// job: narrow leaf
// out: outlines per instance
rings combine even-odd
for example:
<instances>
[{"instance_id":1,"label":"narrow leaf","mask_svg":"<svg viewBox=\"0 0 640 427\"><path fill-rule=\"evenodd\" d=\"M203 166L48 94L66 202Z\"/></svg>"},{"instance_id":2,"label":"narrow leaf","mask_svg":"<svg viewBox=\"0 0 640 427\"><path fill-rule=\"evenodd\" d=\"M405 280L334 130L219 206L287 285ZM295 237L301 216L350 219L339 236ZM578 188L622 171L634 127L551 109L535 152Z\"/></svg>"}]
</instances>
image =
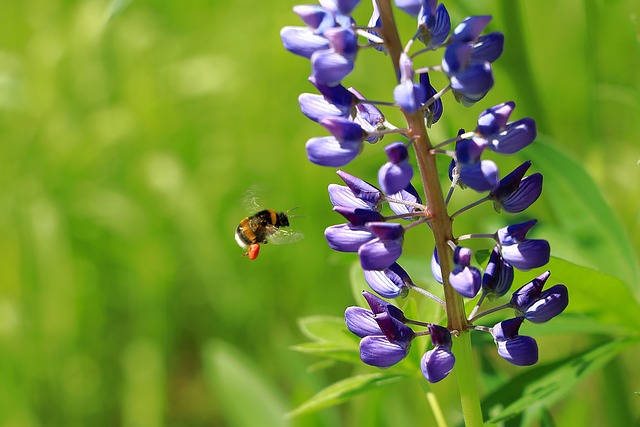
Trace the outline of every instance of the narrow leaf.
<instances>
[{"instance_id":1,"label":"narrow leaf","mask_svg":"<svg viewBox=\"0 0 640 427\"><path fill-rule=\"evenodd\" d=\"M366 374L350 377L335 383L324 389L294 410L287 414L288 417L293 417L325 408L343 403L358 395L365 393L386 385L396 383L407 379L407 376L380 372L381 373Z\"/></svg>"},{"instance_id":2,"label":"narrow leaf","mask_svg":"<svg viewBox=\"0 0 640 427\"><path fill-rule=\"evenodd\" d=\"M593 348L583 353L552 364L531 369L511 380L485 398L482 405L484 414L488 424L497 423L513 417L534 406L540 406L549 407L570 393L576 385L593 372L606 364L622 351L631 345L637 344L637 341L628 340L624 341L611 341ZM496 415L495 410L500 407L505 408Z\"/></svg>"}]
</instances>

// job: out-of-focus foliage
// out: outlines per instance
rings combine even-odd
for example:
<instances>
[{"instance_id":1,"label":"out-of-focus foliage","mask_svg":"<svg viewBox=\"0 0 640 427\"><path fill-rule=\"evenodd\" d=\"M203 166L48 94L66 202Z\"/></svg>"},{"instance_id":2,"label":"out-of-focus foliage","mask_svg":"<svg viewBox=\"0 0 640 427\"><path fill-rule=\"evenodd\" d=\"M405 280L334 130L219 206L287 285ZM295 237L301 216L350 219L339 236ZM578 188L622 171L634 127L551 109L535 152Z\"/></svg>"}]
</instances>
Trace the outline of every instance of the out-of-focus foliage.
<instances>
[{"instance_id":1,"label":"out-of-focus foliage","mask_svg":"<svg viewBox=\"0 0 640 427\"><path fill-rule=\"evenodd\" d=\"M330 211L325 185L338 181L332 169L315 167L306 161L304 141L325 131L304 118L297 108L297 94L313 90L306 80L310 65L282 49L278 32L283 25L298 25L290 2L89 0L85 1L29 0L3 2L0 18L0 381L0 426L53 426L256 425L294 408L324 387L353 373L351 365L311 365L320 359L290 350L305 340L295 319L316 314L339 316L353 301L349 281L350 255L332 253L323 239L323 228L342 220ZM580 1L552 2L466 1L448 4L454 23L471 13L495 14L489 30L506 32L506 52L496 64L496 86L484 101L467 110L445 96L445 118L433 128L434 141L454 135L459 127L472 128L480 110L511 98L518 104L513 117L535 116L544 139L584 168L605 197L589 194L572 200L565 213L556 202L571 185L562 187L563 165L556 165L558 192L546 188L531 214L541 219L538 234L551 240L553 254L619 278L638 296L637 268L622 259L637 259L640 237L640 152L636 141L640 132L639 11L634 0L603 3ZM596 413L617 416L610 425L626 425L639 416L637 398L636 346L581 383L570 397L550 408L558 425L589 425ZM419 382L390 384L343 406L277 422L303 426L421 424L432 418ZM292 224L307 237L294 245L266 245L255 262L242 257L232 235L239 221L251 212L241 205L244 191L259 185L272 209L284 210L300 205ZM348 82L372 99L390 99L392 68L380 53L368 49L357 59L363 63ZM544 338L542 363L567 354L567 347L588 351L597 344L577 328L575 334ZM384 158L379 146L372 146L349 171L372 181ZM407 246L421 274L428 274L430 253L418 236L407 236ZM458 230L493 231L507 219L490 215L492 223L482 223L480 213L456 220ZM602 216L580 214L603 200L611 206L590 208L613 215L603 227L606 245L599 245L590 233ZM455 387L434 385L449 418L456 419ZM527 370L511 369L494 377L496 385ZM369 5L364 1L356 17L366 23ZM538 151L532 171L542 170L544 158ZM469 191L456 204L475 199ZM356 372L370 374L377 371L361 366Z\"/></svg>"}]
</instances>

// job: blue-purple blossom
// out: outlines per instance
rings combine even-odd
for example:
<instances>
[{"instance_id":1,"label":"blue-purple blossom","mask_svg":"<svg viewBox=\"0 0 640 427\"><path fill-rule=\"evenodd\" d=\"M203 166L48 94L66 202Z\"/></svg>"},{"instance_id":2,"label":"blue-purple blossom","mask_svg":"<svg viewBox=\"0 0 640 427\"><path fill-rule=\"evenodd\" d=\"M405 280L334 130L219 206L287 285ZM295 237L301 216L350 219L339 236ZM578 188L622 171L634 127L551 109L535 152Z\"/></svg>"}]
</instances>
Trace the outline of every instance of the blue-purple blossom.
<instances>
[{"instance_id":1,"label":"blue-purple blossom","mask_svg":"<svg viewBox=\"0 0 640 427\"><path fill-rule=\"evenodd\" d=\"M332 27L336 24L333 14L327 9L319 5L297 5L293 7L293 11L301 18L308 28L312 30L315 33L321 35L325 29Z\"/></svg>"},{"instance_id":2,"label":"blue-purple blossom","mask_svg":"<svg viewBox=\"0 0 640 427\"><path fill-rule=\"evenodd\" d=\"M490 255L482 280L482 288L483 292L490 301L492 301L504 295L509 291L514 279L514 270L512 266L504 260L500 254L499 246L496 245L493 249Z\"/></svg>"},{"instance_id":3,"label":"blue-purple blossom","mask_svg":"<svg viewBox=\"0 0 640 427\"><path fill-rule=\"evenodd\" d=\"M382 270L388 267L396 261L401 256L404 233L404 229L401 224L396 223L376 222L370 222L366 226L378 237L362 245L358 250L361 267L365 270Z\"/></svg>"},{"instance_id":4,"label":"blue-purple blossom","mask_svg":"<svg viewBox=\"0 0 640 427\"><path fill-rule=\"evenodd\" d=\"M388 194L389 206L396 215L401 215L415 212L416 208L412 206L405 204L392 202L391 200L397 200L406 202L414 204L421 204L422 201L416 190L413 185L409 184L405 188L398 192L393 194ZM407 217L402 219L410 220L414 217Z\"/></svg>"},{"instance_id":5,"label":"blue-purple blossom","mask_svg":"<svg viewBox=\"0 0 640 427\"><path fill-rule=\"evenodd\" d=\"M395 298L399 297L403 298L407 296L410 287L413 283L407 272L397 263L395 263L383 270L364 270L364 277L369 286L378 294L386 298Z\"/></svg>"},{"instance_id":6,"label":"blue-purple blossom","mask_svg":"<svg viewBox=\"0 0 640 427\"><path fill-rule=\"evenodd\" d=\"M538 173L522 178L531 165L529 160L518 167L513 171L502 179L499 184L488 196L489 200L493 200L496 211L504 210L510 213L518 213L523 211L536 201L542 192L542 175Z\"/></svg>"},{"instance_id":7,"label":"blue-purple blossom","mask_svg":"<svg viewBox=\"0 0 640 427\"><path fill-rule=\"evenodd\" d=\"M348 330L360 338L373 335L383 335L378 323L375 321L373 312L364 308L355 306L349 306L345 311L345 320Z\"/></svg>"},{"instance_id":8,"label":"blue-purple blossom","mask_svg":"<svg viewBox=\"0 0 640 427\"><path fill-rule=\"evenodd\" d=\"M369 229L363 226L358 226L351 224L342 224L331 226L326 228L324 234L330 248L337 251L344 252L357 252L361 246L375 238L375 234Z\"/></svg>"},{"instance_id":9,"label":"blue-purple blossom","mask_svg":"<svg viewBox=\"0 0 640 427\"><path fill-rule=\"evenodd\" d=\"M515 106L515 102L511 101L509 102L501 103L484 111L479 115L477 124L476 133L483 138L488 138L495 134L503 131L506 127L509 118Z\"/></svg>"},{"instance_id":10,"label":"blue-purple blossom","mask_svg":"<svg viewBox=\"0 0 640 427\"><path fill-rule=\"evenodd\" d=\"M394 5L408 14L414 17L418 16L424 0L394 0Z\"/></svg>"},{"instance_id":11,"label":"blue-purple blossom","mask_svg":"<svg viewBox=\"0 0 640 427\"><path fill-rule=\"evenodd\" d=\"M344 166L351 162L363 149L362 141L350 141L346 140L340 141L334 137L326 137L315 137L308 140L305 146L308 158L311 162L321 166L336 167Z\"/></svg>"},{"instance_id":12,"label":"blue-purple blossom","mask_svg":"<svg viewBox=\"0 0 640 427\"><path fill-rule=\"evenodd\" d=\"M412 113L418 110L425 102L427 98L426 89L420 84L413 81L414 75L412 59L406 54L402 53L399 60L400 77L400 81L394 90L394 100L401 108L409 113Z\"/></svg>"},{"instance_id":13,"label":"blue-purple blossom","mask_svg":"<svg viewBox=\"0 0 640 427\"><path fill-rule=\"evenodd\" d=\"M409 185L410 181L413 176L413 169L408 162L408 151L405 145L399 141L386 146L385 150L388 160L379 170L378 177L381 188L385 194L393 194L399 192Z\"/></svg>"},{"instance_id":14,"label":"blue-purple blossom","mask_svg":"<svg viewBox=\"0 0 640 427\"><path fill-rule=\"evenodd\" d=\"M497 346L498 354L506 360L511 363L518 366L529 366L535 364L538 360L538 347L536 342L532 337L518 335L518 330L524 319L520 317L503 321L495 325L492 329L492 335Z\"/></svg>"},{"instance_id":15,"label":"blue-purple blossom","mask_svg":"<svg viewBox=\"0 0 640 427\"><path fill-rule=\"evenodd\" d=\"M285 48L292 53L309 59L315 52L329 49L329 42L325 37L315 34L311 29L304 27L287 26L281 29L280 35Z\"/></svg>"},{"instance_id":16,"label":"blue-purple blossom","mask_svg":"<svg viewBox=\"0 0 640 427\"><path fill-rule=\"evenodd\" d=\"M333 206L337 206L375 210L376 210L376 205L370 203L355 196L349 187L336 184L329 184L328 189L330 200Z\"/></svg>"},{"instance_id":17,"label":"blue-purple blossom","mask_svg":"<svg viewBox=\"0 0 640 427\"><path fill-rule=\"evenodd\" d=\"M375 210L359 208L340 206L334 206L333 210L340 214L344 217L352 224L358 226L362 226L369 222L382 221L384 220L384 216Z\"/></svg>"},{"instance_id":18,"label":"blue-purple blossom","mask_svg":"<svg viewBox=\"0 0 640 427\"><path fill-rule=\"evenodd\" d=\"M378 206L383 196L379 189L371 184L361 179L341 170L336 172L349 188L353 192L354 196L366 202L373 207Z\"/></svg>"},{"instance_id":19,"label":"blue-purple blossom","mask_svg":"<svg viewBox=\"0 0 640 427\"><path fill-rule=\"evenodd\" d=\"M451 28L451 24L449 14L443 3L436 6L438 0L425 0L418 14L418 39L424 43L428 49L434 50L443 45L449 35Z\"/></svg>"},{"instance_id":20,"label":"blue-purple blossom","mask_svg":"<svg viewBox=\"0 0 640 427\"><path fill-rule=\"evenodd\" d=\"M513 154L519 151L534 141L537 136L537 128L534 120L530 118L524 118L507 124L505 130L487 139L489 143L487 147L491 150L501 154Z\"/></svg>"},{"instance_id":21,"label":"blue-purple blossom","mask_svg":"<svg viewBox=\"0 0 640 427\"><path fill-rule=\"evenodd\" d=\"M501 251L502 257L510 264L514 267L522 271L526 271L535 268L543 266L549 262L550 258L550 246L548 241L539 239L528 239L520 243L509 245L501 245Z\"/></svg>"},{"instance_id":22,"label":"blue-purple blossom","mask_svg":"<svg viewBox=\"0 0 640 427\"><path fill-rule=\"evenodd\" d=\"M481 286L481 272L475 267L470 265L472 251L468 248L458 246L454 251L453 259L455 266L449 276L449 281L452 287L460 294L468 298L472 298L476 296Z\"/></svg>"},{"instance_id":23,"label":"blue-purple blossom","mask_svg":"<svg viewBox=\"0 0 640 427\"><path fill-rule=\"evenodd\" d=\"M451 371L455 363L455 357L451 351L452 343L450 332L445 328L439 325L429 324L428 328L435 347L424 354L421 360L421 369L424 376L429 382L434 383L438 382L445 378Z\"/></svg>"},{"instance_id":24,"label":"blue-purple blossom","mask_svg":"<svg viewBox=\"0 0 640 427\"><path fill-rule=\"evenodd\" d=\"M353 93L360 102L356 103L355 107L356 111L356 115L353 120L360 125L367 135L365 139L368 142L375 143L382 139L384 135L378 135L374 133L386 129L385 118L381 111L374 105L366 102L366 98L360 94L355 88L349 88L348 90Z\"/></svg>"},{"instance_id":25,"label":"blue-purple blossom","mask_svg":"<svg viewBox=\"0 0 640 427\"><path fill-rule=\"evenodd\" d=\"M546 271L521 287L513 293L510 301L510 305L519 311L523 311L528 306L538 299L540 296L545 283L550 276L550 272Z\"/></svg>"},{"instance_id":26,"label":"blue-purple blossom","mask_svg":"<svg viewBox=\"0 0 640 427\"><path fill-rule=\"evenodd\" d=\"M438 253L437 248L434 247L434 250L432 254L430 265L433 277L438 283L443 284L442 271L439 262L439 257Z\"/></svg>"},{"instance_id":27,"label":"blue-purple blossom","mask_svg":"<svg viewBox=\"0 0 640 427\"><path fill-rule=\"evenodd\" d=\"M516 306L516 314L521 316L534 323L543 323L551 319L561 313L568 306L568 292L567 287L561 284L557 284L542 292L536 297L531 297L529 302L524 305Z\"/></svg>"},{"instance_id":28,"label":"blue-purple blossom","mask_svg":"<svg viewBox=\"0 0 640 427\"><path fill-rule=\"evenodd\" d=\"M458 165L458 169L460 180L468 187L479 192L483 192L492 190L498 186L499 182L499 171L497 165L492 160L482 160L478 162Z\"/></svg>"},{"instance_id":29,"label":"blue-purple blossom","mask_svg":"<svg viewBox=\"0 0 640 427\"><path fill-rule=\"evenodd\" d=\"M493 17L485 14L484 16L473 16L465 18L461 23L456 26L450 39L450 43L464 43L475 42Z\"/></svg>"},{"instance_id":30,"label":"blue-purple blossom","mask_svg":"<svg viewBox=\"0 0 640 427\"><path fill-rule=\"evenodd\" d=\"M415 335L412 329L404 324L404 314L400 309L368 292L363 291L363 295L371 307L371 311L355 307L348 308L345 312L345 319L348 329L353 333L362 338L360 342L360 357L363 362L370 365L385 368L396 364L407 355L412 341ZM372 319L377 324L377 328L371 321Z\"/></svg>"},{"instance_id":31,"label":"blue-purple blossom","mask_svg":"<svg viewBox=\"0 0 640 427\"><path fill-rule=\"evenodd\" d=\"M421 86L425 88L427 100L428 105L424 113L427 127L430 127L434 124L438 122L441 117L443 113L443 103L440 97L434 100L429 104L430 100L435 96L437 92L435 88L431 85L429 75L428 73L421 73L419 77L419 81Z\"/></svg>"}]
</instances>

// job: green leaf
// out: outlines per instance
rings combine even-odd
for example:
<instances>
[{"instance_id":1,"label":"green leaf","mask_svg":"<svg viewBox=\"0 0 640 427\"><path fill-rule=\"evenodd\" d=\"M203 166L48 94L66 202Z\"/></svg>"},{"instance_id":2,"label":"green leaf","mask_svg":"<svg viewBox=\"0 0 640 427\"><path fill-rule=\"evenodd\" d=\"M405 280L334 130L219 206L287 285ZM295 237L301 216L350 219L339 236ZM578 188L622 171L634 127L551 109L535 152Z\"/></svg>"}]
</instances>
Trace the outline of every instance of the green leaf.
<instances>
[{"instance_id":1,"label":"green leaf","mask_svg":"<svg viewBox=\"0 0 640 427\"><path fill-rule=\"evenodd\" d=\"M329 386L324 389L294 410L287 414L289 417L293 417L343 403L358 395L365 393L386 385L395 383L406 380L408 376L401 375L384 372L359 375L344 379Z\"/></svg>"},{"instance_id":2,"label":"green leaf","mask_svg":"<svg viewBox=\"0 0 640 427\"><path fill-rule=\"evenodd\" d=\"M345 320L339 317L323 315L317 316L310 316L298 319L298 324L301 331L305 336L315 342L328 342L348 347L353 346L354 342L353 336L346 327Z\"/></svg>"},{"instance_id":3,"label":"green leaf","mask_svg":"<svg viewBox=\"0 0 640 427\"><path fill-rule=\"evenodd\" d=\"M601 271L624 280L630 287L633 283L635 296L640 298L640 269L636 255L627 234L594 181L580 163L556 148L548 138L539 137L536 143L527 148L526 156L533 161L536 169L543 173L545 181L543 199L549 204L551 212L558 227L558 233L545 233L545 237L551 237L551 244L554 254L590 265Z\"/></svg>"},{"instance_id":4,"label":"green leaf","mask_svg":"<svg viewBox=\"0 0 640 427\"><path fill-rule=\"evenodd\" d=\"M572 314L576 316L585 316L604 325L616 326L616 331L624 330L627 335L637 336L640 329L640 307L629 288L618 278L598 272L586 267L579 266L557 258L552 258L549 264L545 267L551 271L551 275L546 287L559 283L565 284L569 291L569 305L563 314ZM551 327L560 326L555 320L547 324ZM558 319L562 318L562 314Z\"/></svg>"},{"instance_id":5,"label":"green leaf","mask_svg":"<svg viewBox=\"0 0 640 427\"><path fill-rule=\"evenodd\" d=\"M352 345L347 347L328 342L310 342L292 346L291 349L300 352L316 356L332 358L333 359L351 363L361 364L362 363L359 356L358 343L354 342Z\"/></svg>"},{"instance_id":6,"label":"green leaf","mask_svg":"<svg viewBox=\"0 0 640 427\"><path fill-rule=\"evenodd\" d=\"M488 419L487 424L497 423L518 415L530 408L538 406L549 407L570 393L573 388L581 381L593 372L606 364L622 351L637 342L632 340L621 340L619 341L610 341L592 348L580 354L555 363L531 369L511 380L485 398L482 405L485 419Z\"/></svg>"},{"instance_id":7,"label":"green leaf","mask_svg":"<svg viewBox=\"0 0 640 427\"><path fill-rule=\"evenodd\" d=\"M203 351L203 359L206 379L212 390L216 391L216 397L227 421L229 426L246 427L265 425L277 427L284 426L288 424L284 416L286 409L282 395L278 392L277 388L270 384L264 374L255 368L255 364L231 345L221 341L212 341L207 344Z\"/></svg>"}]
</instances>

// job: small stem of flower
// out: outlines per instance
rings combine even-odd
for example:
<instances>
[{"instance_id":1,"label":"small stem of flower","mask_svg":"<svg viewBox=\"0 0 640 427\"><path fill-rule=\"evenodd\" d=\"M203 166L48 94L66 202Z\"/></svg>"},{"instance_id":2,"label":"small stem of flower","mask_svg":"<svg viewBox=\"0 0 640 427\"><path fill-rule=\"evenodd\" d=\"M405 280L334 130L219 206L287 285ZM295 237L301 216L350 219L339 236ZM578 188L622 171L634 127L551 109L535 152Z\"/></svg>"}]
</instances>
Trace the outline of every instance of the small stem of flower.
<instances>
[{"instance_id":1,"label":"small stem of flower","mask_svg":"<svg viewBox=\"0 0 640 427\"><path fill-rule=\"evenodd\" d=\"M368 135L375 136L385 135L392 134L401 134L406 135L407 131L407 129L402 129L396 128L394 129L388 129L370 132L369 131Z\"/></svg>"},{"instance_id":2,"label":"small stem of flower","mask_svg":"<svg viewBox=\"0 0 640 427\"><path fill-rule=\"evenodd\" d=\"M467 330L475 330L492 333L492 328L484 326L469 325L467 328Z\"/></svg>"},{"instance_id":3,"label":"small stem of flower","mask_svg":"<svg viewBox=\"0 0 640 427\"><path fill-rule=\"evenodd\" d=\"M369 32L363 28L357 28L356 31L357 34L377 44L385 44L384 40L378 36ZM380 29L374 28L370 28L370 30L377 31Z\"/></svg>"},{"instance_id":4,"label":"small stem of flower","mask_svg":"<svg viewBox=\"0 0 640 427\"><path fill-rule=\"evenodd\" d=\"M393 102L385 101L379 101L367 99L357 99L356 102L360 104L371 104L376 105L389 106L398 108L397 104Z\"/></svg>"},{"instance_id":5,"label":"small stem of flower","mask_svg":"<svg viewBox=\"0 0 640 427\"><path fill-rule=\"evenodd\" d=\"M472 323L476 320L489 314L505 309L512 307L510 303L507 303L490 309L483 312L469 319L469 323Z\"/></svg>"},{"instance_id":6,"label":"small stem of flower","mask_svg":"<svg viewBox=\"0 0 640 427\"><path fill-rule=\"evenodd\" d=\"M427 211L418 211L414 212L411 212L404 214L395 215L383 217L385 221L389 221L397 219L403 219L409 217L425 217L426 214L427 216Z\"/></svg>"},{"instance_id":7,"label":"small stem of flower","mask_svg":"<svg viewBox=\"0 0 640 427\"><path fill-rule=\"evenodd\" d=\"M466 240L474 238L488 238L495 239L495 234L483 234L477 233L479 234L470 234L462 235L457 238L458 241L462 240Z\"/></svg>"},{"instance_id":8,"label":"small stem of flower","mask_svg":"<svg viewBox=\"0 0 640 427\"><path fill-rule=\"evenodd\" d=\"M485 298L486 294L483 292L481 295L481 296L470 314L469 313L468 320L469 320L473 318L477 312Z\"/></svg>"},{"instance_id":9,"label":"small stem of flower","mask_svg":"<svg viewBox=\"0 0 640 427\"><path fill-rule=\"evenodd\" d=\"M445 145L446 145L459 141L463 139L467 139L473 137L475 134L475 132L467 132L465 133L457 136L444 141L438 144L432 148L437 149Z\"/></svg>"},{"instance_id":10,"label":"small stem of flower","mask_svg":"<svg viewBox=\"0 0 640 427\"><path fill-rule=\"evenodd\" d=\"M427 224L430 218L426 217L425 217L410 224L405 227L404 228L405 231L421 224L426 222Z\"/></svg>"},{"instance_id":11,"label":"small stem of flower","mask_svg":"<svg viewBox=\"0 0 640 427\"><path fill-rule=\"evenodd\" d=\"M456 217L458 215L482 203L489 200L489 199L488 195L460 209L451 215L452 219Z\"/></svg>"},{"instance_id":12,"label":"small stem of flower","mask_svg":"<svg viewBox=\"0 0 640 427\"><path fill-rule=\"evenodd\" d=\"M423 108L427 108L437 100L444 94L449 90L451 89L451 85L448 85L442 89L431 97L425 104Z\"/></svg>"},{"instance_id":13,"label":"small stem of flower","mask_svg":"<svg viewBox=\"0 0 640 427\"><path fill-rule=\"evenodd\" d=\"M444 308L445 307L445 303L439 298L422 288L412 284L410 284L409 287L411 289L433 300L439 304Z\"/></svg>"},{"instance_id":14,"label":"small stem of flower","mask_svg":"<svg viewBox=\"0 0 640 427\"><path fill-rule=\"evenodd\" d=\"M428 67L425 67L419 68L414 71L416 73L414 74L418 74L427 73L433 71L438 71L438 72L442 71L442 67L440 66L432 66Z\"/></svg>"},{"instance_id":15,"label":"small stem of flower","mask_svg":"<svg viewBox=\"0 0 640 427\"><path fill-rule=\"evenodd\" d=\"M385 196L385 201L392 203L394 203L412 207L421 211L427 211L427 206L420 204L390 197L389 196Z\"/></svg>"}]
</instances>

